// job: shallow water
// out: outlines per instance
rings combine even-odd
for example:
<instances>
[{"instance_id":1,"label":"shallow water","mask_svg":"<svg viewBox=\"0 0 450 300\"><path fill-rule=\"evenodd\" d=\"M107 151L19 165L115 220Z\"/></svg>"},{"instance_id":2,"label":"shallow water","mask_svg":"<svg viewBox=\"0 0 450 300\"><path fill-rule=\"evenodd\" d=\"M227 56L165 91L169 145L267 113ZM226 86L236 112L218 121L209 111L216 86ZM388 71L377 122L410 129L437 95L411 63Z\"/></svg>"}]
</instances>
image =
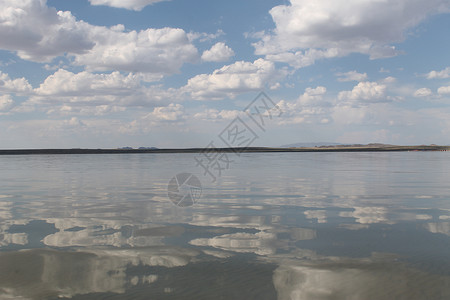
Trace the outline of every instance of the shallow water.
<instances>
[{"instance_id":1,"label":"shallow water","mask_svg":"<svg viewBox=\"0 0 450 300\"><path fill-rule=\"evenodd\" d=\"M0 298L39 299L300 299L450 299L450 152L441 152L361 153L244 153L239 156L230 154L232 160L215 182L196 165L195 154L38 155L22 156L0 156ZM202 183L202 193L195 206L177 207L169 200L167 190L170 179L182 172L194 173Z\"/></svg>"}]
</instances>

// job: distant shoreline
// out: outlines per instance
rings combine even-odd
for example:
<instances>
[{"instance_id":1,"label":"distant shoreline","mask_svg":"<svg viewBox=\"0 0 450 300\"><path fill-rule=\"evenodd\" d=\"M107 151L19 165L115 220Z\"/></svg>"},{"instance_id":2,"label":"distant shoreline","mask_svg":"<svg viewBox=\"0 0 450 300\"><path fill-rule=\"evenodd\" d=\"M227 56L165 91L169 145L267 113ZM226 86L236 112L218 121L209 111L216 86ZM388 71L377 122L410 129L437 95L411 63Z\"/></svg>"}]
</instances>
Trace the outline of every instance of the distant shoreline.
<instances>
[{"instance_id":1,"label":"distant shoreline","mask_svg":"<svg viewBox=\"0 0 450 300\"><path fill-rule=\"evenodd\" d=\"M10 149L0 150L0 155L46 155L69 154L129 154L152 153L156 154L167 153L192 153L213 152L259 153L282 152L388 152L411 151L450 151L450 146L427 145L413 146L387 146L375 147L368 145L363 146L332 146L288 148L266 147L232 148L217 148L213 149L197 148L169 149L77 149L79 148L71 149Z\"/></svg>"}]
</instances>

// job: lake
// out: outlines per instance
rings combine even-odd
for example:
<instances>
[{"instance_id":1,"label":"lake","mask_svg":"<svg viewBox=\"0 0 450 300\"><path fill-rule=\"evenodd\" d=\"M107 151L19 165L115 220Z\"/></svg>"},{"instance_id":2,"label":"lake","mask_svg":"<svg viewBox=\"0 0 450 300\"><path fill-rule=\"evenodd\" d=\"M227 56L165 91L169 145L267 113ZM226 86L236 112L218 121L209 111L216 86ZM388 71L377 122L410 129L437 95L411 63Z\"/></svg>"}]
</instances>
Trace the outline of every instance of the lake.
<instances>
[{"instance_id":1,"label":"lake","mask_svg":"<svg viewBox=\"0 0 450 300\"><path fill-rule=\"evenodd\" d=\"M314 153L253 153L229 154L224 170L215 169L215 178L198 164L199 154L25 155L0 157L0 299L354 299L450 299L450 152L396 152ZM180 181L198 178L187 185ZM189 197L195 204L182 202Z\"/></svg>"}]
</instances>

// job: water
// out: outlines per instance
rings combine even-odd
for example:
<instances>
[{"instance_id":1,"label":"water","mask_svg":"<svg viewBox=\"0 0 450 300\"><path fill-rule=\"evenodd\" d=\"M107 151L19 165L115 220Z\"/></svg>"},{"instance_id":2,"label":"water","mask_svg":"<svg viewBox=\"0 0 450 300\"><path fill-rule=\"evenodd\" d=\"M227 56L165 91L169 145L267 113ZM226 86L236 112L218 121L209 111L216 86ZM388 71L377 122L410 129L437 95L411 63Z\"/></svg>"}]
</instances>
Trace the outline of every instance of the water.
<instances>
[{"instance_id":1,"label":"water","mask_svg":"<svg viewBox=\"0 0 450 300\"><path fill-rule=\"evenodd\" d=\"M360 153L250 153L233 156L229 167L215 183L197 167L194 158L197 154L167 154L0 156L0 299L318 299L450 299L450 153L444 152ZM201 199L192 207L177 207L167 198L167 184L172 177L181 172L193 172L200 180L203 187Z\"/></svg>"}]
</instances>

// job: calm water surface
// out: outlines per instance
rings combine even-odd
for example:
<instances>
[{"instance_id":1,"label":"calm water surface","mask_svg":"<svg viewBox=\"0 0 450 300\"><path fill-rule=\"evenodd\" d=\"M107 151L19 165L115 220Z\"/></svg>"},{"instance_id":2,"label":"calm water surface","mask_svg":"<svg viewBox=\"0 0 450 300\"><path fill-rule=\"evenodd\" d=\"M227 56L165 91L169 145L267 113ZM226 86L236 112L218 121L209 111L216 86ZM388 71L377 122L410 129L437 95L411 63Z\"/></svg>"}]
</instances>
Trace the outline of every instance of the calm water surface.
<instances>
[{"instance_id":1,"label":"calm water surface","mask_svg":"<svg viewBox=\"0 0 450 300\"><path fill-rule=\"evenodd\" d=\"M215 183L196 166L195 154L156 154L0 156L0 299L327 299L450 299L450 152L403 152L399 153L251 153L234 156L230 166ZM203 195L196 205L185 208L175 206L167 198L167 185L172 176L184 172L192 172L202 181Z\"/></svg>"}]
</instances>

